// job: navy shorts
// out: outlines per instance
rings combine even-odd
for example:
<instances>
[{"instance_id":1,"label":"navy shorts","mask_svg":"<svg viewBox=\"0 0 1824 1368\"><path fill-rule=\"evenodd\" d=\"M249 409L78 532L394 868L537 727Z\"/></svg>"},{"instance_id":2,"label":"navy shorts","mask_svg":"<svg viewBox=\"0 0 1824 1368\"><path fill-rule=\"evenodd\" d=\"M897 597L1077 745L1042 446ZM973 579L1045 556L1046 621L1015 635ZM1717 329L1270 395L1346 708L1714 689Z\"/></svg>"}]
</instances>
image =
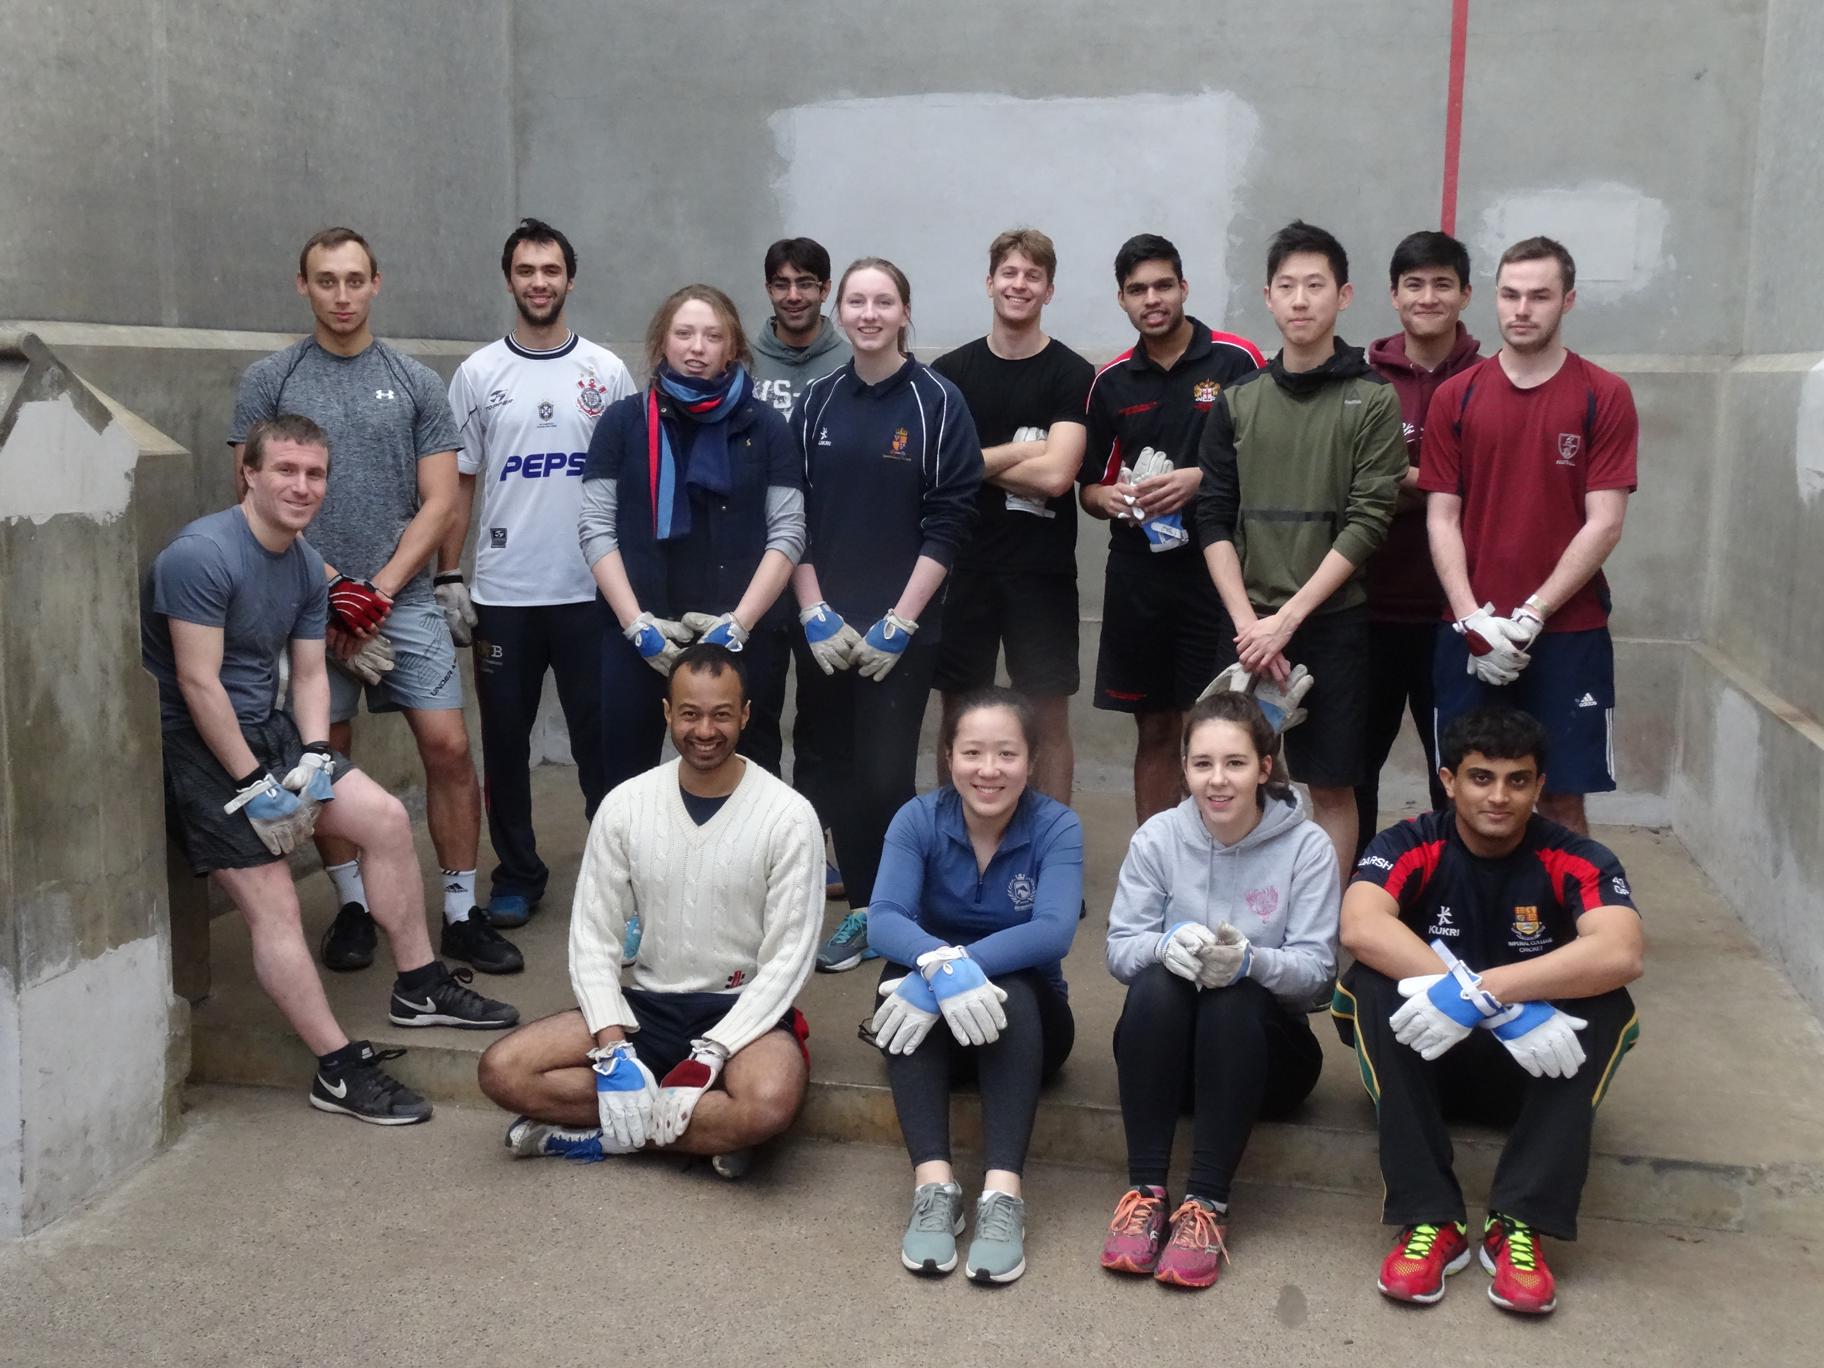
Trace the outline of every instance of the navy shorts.
<instances>
[{"instance_id":1,"label":"navy shorts","mask_svg":"<svg viewBox=\"0 0 1824 1368\"><path fill-rule=\"evenodd\" d=\"M659 1079L690 1056L693 1040L702 1037L728 1014L737 995L729 993L660 993L626 987L622 993L640 1027L628 1035L641 1062ZM808 1023L795 1006L782 1016L774 1029L789 1032L798 1044L808 1069L810 1058L806 1041L809 1033Z\"/></svg>"},{"instance_id":2,"label":"navy shorts","mask_svg":"<svg viewBox=\"0 0 1824 1368\"><path fill-rule=\"evenodd\" d=\"M1607 628L1540 635L1530 650L1531 662L1512 685L1488 686L1469 672L1467 644L1448 624L1440 624L1434 650L1434 736L1438 741L1453 718L1483 704L1504 704L1527 711L1543 725L1547 736L1544 791L1548 794L1578 795L1613 791L1616 787L1614 756L1615 687L1612 639Z\"/></svg>"}]
</instances>

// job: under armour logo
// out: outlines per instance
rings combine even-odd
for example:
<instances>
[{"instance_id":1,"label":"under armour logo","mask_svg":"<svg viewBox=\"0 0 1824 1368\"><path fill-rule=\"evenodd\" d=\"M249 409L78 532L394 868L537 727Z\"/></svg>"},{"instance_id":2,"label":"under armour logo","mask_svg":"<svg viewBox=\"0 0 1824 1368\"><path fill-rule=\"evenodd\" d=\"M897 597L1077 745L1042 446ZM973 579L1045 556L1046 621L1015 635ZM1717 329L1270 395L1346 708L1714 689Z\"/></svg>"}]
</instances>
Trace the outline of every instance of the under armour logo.
<instances>
[{"instance_id":1,"label":"under armour logo","mask_svg":"<svg viewBox=\"0 0 1824 1368\"><path fill-rule=\"evenodd\" d=\"M391 400L395 398L395 392L391 389L382 390L377 388L374 394L375 400Z\"/></svg>"}]
</instances>

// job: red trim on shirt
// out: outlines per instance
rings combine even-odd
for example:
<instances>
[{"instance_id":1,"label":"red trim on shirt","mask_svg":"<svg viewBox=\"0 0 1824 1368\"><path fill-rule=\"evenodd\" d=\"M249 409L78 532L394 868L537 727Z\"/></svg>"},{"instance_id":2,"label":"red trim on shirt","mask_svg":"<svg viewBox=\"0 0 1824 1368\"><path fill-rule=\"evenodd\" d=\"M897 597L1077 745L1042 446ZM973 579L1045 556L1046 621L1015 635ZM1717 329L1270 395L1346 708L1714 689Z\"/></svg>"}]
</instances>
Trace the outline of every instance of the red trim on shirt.
<instances>
[{"instance_id":1,"label":"red trim on shirt","mask_svg":"<svg viewBox=\"0 0 1824 1368\"><path fill-rule=\"evenodd\" d=\"M1402 853L1395 861L1382 886L1403 908L1406 904L1405 891L1407 882L1415 873L1420 877L1414 895L1426 888L1436 870L1446 843L1441 839L1427 842Z\"/></svg>"},{"instance_id":2,"label":"red trim on shirt","mask_svg":"<svg viewBox=\"0 0 1824 1368\"><path fill-rule=\"evenodd\" d=\"M1266 366L1267 360L1264 355L1252 341L1240 335L1212 329L1209 335L1213 344L1223 344L1233 346L1245 352L1252 359L1257 369Z\"/></svg>"},{"instance_id":3,"label":"red trim on shirt","mask_svg":"<svg viewBox=\"0 0 1824 1368\"><path fill-rule=\"evenodd\" d=\"M1575 880L1582 896L1582 907L1578 909L1578 914L1603 905L1600 883L1601 872L1597 866L1588 860L1562 848L1550 847L1537 850L1535 854L1550 876L1554 895L1563 898L1563 884L1566 877Z\"/></svg>"}]
</instances>

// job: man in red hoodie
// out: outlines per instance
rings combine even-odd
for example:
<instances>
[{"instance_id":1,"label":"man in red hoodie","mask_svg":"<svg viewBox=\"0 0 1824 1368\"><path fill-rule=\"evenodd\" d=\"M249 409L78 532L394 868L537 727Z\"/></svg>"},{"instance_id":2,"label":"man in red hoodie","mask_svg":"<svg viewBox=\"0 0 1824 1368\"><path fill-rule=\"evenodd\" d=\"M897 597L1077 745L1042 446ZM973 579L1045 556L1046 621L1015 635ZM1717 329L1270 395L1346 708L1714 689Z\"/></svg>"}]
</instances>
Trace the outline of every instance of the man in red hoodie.
<instances>
[{"instance_id":1,"label":"man in red hoodie","mask_svg":"<svg viewBox=\"0 0 1824 1368\"><path fill-rule=\"evenodd\" d=\"M1401 486L1391 528L1367 569L1368 606L1372 625L1366 741L1367 779L1356 789L1359 853L1380 829L1378 802L1379 777L1401 728L1403 716L1409 708L1425 751L1432 809L1442 809L1447 800L1438 777L1437 745L1433 729L1432 652L1445 597L1433 565L1427 538L1424 494L1417 488L1425 413L1438 386L1479 359L1479 344L1459 320L1471 297L1469 253L1460 241L1440 231L1418 231L1402 239L1390 262L1390 297L1402 330L1371 343L1366 358L1397 392L1410 468Z\"/></svg>"}]
</instances>

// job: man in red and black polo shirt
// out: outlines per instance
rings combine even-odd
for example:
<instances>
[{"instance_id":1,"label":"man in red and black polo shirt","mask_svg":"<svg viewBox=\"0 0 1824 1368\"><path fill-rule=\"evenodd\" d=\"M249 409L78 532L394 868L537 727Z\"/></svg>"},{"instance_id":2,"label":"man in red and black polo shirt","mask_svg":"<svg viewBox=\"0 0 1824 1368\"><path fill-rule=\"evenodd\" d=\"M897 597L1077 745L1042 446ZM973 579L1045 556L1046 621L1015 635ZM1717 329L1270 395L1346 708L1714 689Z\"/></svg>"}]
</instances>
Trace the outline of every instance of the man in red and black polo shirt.
<instances>
[{"instance_id":1,"label":"man in red and black polo shirt","mask_svg":"<svg viewBox=\"0 0 1824 1368\"><path fill-rule=\"evenodd\" d=\"M1198 451L1205 421L1221 389L1264 365L1263 354L1246 338L1212 329L1183 311L1189 288L1176 246L1156 234L1140 234L1125 242L1114 259L1119 304L1140 333L1136 343L1099 370L1089 392L1080 497L1086 512L1112 522L1093 706L1136 717L1135 800L1138 821L1174 806L1181 796L1179 758L1182 715L1218 670L1219 653L1234 634L1186 521L1201 482Z\"/></svg>"},{"instance_id":2,"label":"man in red and black polo shirt","mask_svg":"<svg viewBox=\"0 0 1824 1368\"><path fill-rule=\"evenodd\" d=\"M1446 617L1456 630L1438 633L1434 670L1436 734L1463 710L1497 700L1529 711L1543 723L1553 745L1554 773L1539 805L1545 816L1587 834L1583 795L1614 790L1614 664L1608 625L1610 598L1601 567L1620 539L1628 497L1636 486L1638 421L1630 389L1622 379L1568 350L1560 336L1560 321L1576 302L1574 261L1561 243L1537 236L1504 252L1495 277L1501 351L1442 385L1426 417L1419 487L1429 494L1427 517L1432 556L1447 597Z\"/></svg>"},{"instance_id":3,"label":"man in red and black polo shirt","mask_svg":"<svg viewBox=\"0 0 1824 1368\"><path fill-rule=\"evenodd\" d=\"M1453 807L1398 824L1375 837L1358 863L1341 910L1341 941L1357 959L1338 987L1332 1011L1344 1040L1355 1048L1363 1082L1377 1106L1385 1221L1402 1231L1380 1270L1378 1289L1391 1298L1429 1305L1443 1297L1445 1276L1466 1267L1471 1257L1464 1200L1452 1168L1447 1115L1507 1128L1508 1136L1489 1195L1480 1253L1498 1307L1539 1314L1555 1308L1555 1286L1538 1237L1574 1239L1596 1108L1639 1028L1627 985L1640 975L1645 940L1624 869L1607 848L1533 812L1548 769L1546 731L1526 713L1499 706L1474 709L1455 719L1442 738L1442 776Z\"/></svg>"}]
</instances>

